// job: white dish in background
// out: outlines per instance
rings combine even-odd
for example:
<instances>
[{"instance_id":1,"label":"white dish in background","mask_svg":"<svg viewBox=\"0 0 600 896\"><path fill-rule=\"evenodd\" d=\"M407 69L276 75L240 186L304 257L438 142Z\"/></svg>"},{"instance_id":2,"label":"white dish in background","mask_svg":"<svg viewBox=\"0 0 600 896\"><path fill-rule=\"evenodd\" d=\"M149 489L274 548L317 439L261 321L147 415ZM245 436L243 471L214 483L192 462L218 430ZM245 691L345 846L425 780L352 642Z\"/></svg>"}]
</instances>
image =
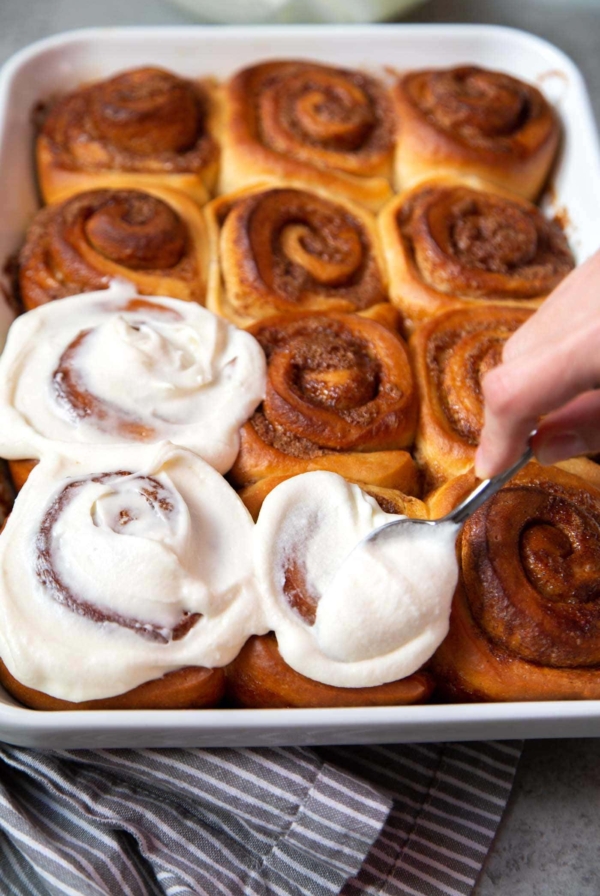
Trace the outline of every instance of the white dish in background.
<instances>
[{"instance_id":1,"label":"white dish in background","mask_svg":"<svg viewBox=\"0 0 600 896\"><path fill-rule=\"evenodd\" d=\"M268 22L289 24L302 22L323 23L361 23L378 21L406 14L411 9L426 0L254 0L250 3L246 0L203 0L170 0L173 4L182 7L193 14L202 21L225 24L248 24Z\"/></svg>"},{"instance_id":2,"label":"white dish in background","mask_svg":"<svg viewBox=\"0 0 600 896\"><path fill-rule=\"evenodd\" d=\"M0 266L20 245L26 228L38 206L33 166L33 109L38 101L74 88L83 82L141 65L158 64L185 76L214 75L223 79L242 66L268 58L305 58L382 73L385 65L399 70L471 63L501 69L540 86L557 107L564 127L564 139L548 202L551 211L562 212L578 262L588 256L598 245L597 218L600 205L600 152L589 99L579 70L561 51L539 38L503 27L468 25L385 25L381 26L202 27L92 29L72 32L41 41L15 55L5 66L0 77ZM0 689L0 741L39 748L290 745L294 744L416 742L495 738L600 736L600 701L433 705L398 707L278 710L208 710L37 712L18 705ZM2 341L11 319L10 308L0 301L0 337Z\"/></svg>"}]
</instances>

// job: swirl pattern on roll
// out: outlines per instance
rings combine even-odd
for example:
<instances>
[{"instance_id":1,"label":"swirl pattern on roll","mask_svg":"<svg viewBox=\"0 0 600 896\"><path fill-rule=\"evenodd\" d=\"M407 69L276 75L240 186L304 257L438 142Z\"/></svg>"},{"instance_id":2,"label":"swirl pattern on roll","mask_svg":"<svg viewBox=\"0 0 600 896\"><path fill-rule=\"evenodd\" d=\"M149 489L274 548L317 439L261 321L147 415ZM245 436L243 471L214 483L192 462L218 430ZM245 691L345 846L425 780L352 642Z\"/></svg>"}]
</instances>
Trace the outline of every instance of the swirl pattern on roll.
<instances>
[{"instance_id":1,"label":"swirl pattern on roll","mask_svg":"<svg viewBox=\"0 0 600 896\"><path fill-rule=\"evenodd\" d=\"M106 449L83 452L75 462L52 455L38 464L20 493L0 542L2 561L2 616L6 623L0 636L2 658L9 672L25 686L55 697L76 702L111 697L187 666L219 667L231 661L249 635L265 631L252 571L252 520L240 500L219 474L192 453L165 443L159 447Z\"/></svg>"},{"instance_id":2,"label":"swirl pattern on roll","mask_svg":"<svg viewBox=\"0 0 600 896\"><path fill-rule=\"evenodd\" d=\"M366 610L366 602L373 599L373 594L346 594L348 605L341 609L328 587L351 550L373 529L399 518L397 514L386 514L375 500L357 486L330 472L310 472L279 483L266 497L259 513L256 529L256 569L265 602L266 619L276 636L280 657L298 674L336 688L375 687L411 677L430 656L447 631L447 611L436 593L432 606L425 610L415 604L408 615L394 605L393 598L385 610L377 607ZM380 601L380 588L388 594L395 586L393 569L379 569L376 574L376 600ZM408 700L414 689L410 683L403 696ZM400 503L404 510L411 506Z\"/></svg>"},{"instance_id":3,"label":"swirl pattern on roll","mask_svg":"<svg viewBox=\"0 0 600 896\"><path fill-rule=\"evenodd\" d=\"M86 445L169 440L195 451L222 473L232 465L239 447L239 430L265 395L265 358L256 340L194 303L165 298L139 298L132 286L116 283L109 289L48 304L18 318L12 326L0 364L0 446L5 456L17 460L40 457L52 449L76 453Z\"/></svg>"},{"instance_id":4,"label":"swirl pattern on roll","mask_svg":"<svg viewBox=\"0 0 600 896\"><path fill-rule=\"evenodd\" d=\"M505 151L516 148L525 151L523 130L539 118L554 121L549 106L536 87L503 73L470 66L415 72L405 75L404 88L421 111L440 128L464 140L470 145Z\"/></svg>"},{"instance_id":5,"label":"swirl pattern on roll","mask_svg":"<svg viewBox=\"0 0 600 896\"><path fill-rule=\"evenodd\" d=\"M209 289L208 306L239 325L246 325L258 319L277 313L307 310L356 311L387 300L382 259L373 218L361 209L322 194L280 186L276 188L234 195L216 200L208 207L217 236L222 281Z\"/></svg>"},{"instance_id":6,"label":"swirl pattern on roll","mask_svg":"<svg viewBox=\"0 0 600 896\"><path fill-rule=\"evenodd\" d=\"M411 338L410 347L420 399L420 411L416 437L417 456L427 469L430 485L437 485L452 476L465 472L473 463L483 423L482 380L486 373L500 363L505 342L532 314L525 309L488 306L483 308L460 309L439 315L418 328Z\"/></svg>"},{"instance_id":7,"label":"swirl pattern on roll","mask_svg":"<svg viewBox=\"0 0 600 896\"><path fill-rule=\"evenodd\" d=\"M410 190L389 205L381 217L382 235L390 269L390 291L392 300L414 321L429 317L442 310L471 303L484 302L506 303L534 307L558 285L574 266L574 261L563 231L556 221L545 218L536 207L517 197L477 190L451 181L439 179Z\"/></svg>"},{"instance_id":8,"label":"swirl pattern on roll","mask_svg":"<svg viewBox=\"0 0 600 896\"><path fill-rule=\"evenodd\" d=\"M233 479L242 484L272 473L301 472L288 467L287 461L305 463L319 461L332 454L359 453L357 464L364 453L403 448L411 444L416 422L416 394L405 344L398 335L376 321L356 315L306 313L269 318L250 329L267 356L267 383L265 399L243 430L241 450L232 472ZM271 463L276 469L266 471Z\"/></svg>"},{"instance_id":9,"label":"swirl pattern on roll","mask_svg":"<svg viewBox=\"0 0 600 896\"><path fill-rule=\"evenodd\" d=\"M198 82L188 81L159 68L147 67L124 72L112 78L82 87L54 102L51 106L41 129L38 154L42 187L47 179L52 194L52 168L57 167L66 171L93 175L101 171L169 176L185 173L194 173L210 187L215 180L218 157L218 146L210 132L211 102L206 87Z\"/></svg>"},{"instance_id":10,"label":"swirl pattern on roll","mask_svg":"<svg viewBox=\"0 0 600 896\"><path fill-rule=\"evenodd\" d=\"M177 298L202 302L205 294L207 259L207 244L203 219L195 204L187 197L167 189L150 188L150 192L131 190L97 190L85 192L39 212L28 231L25 243L19 255L19 289L24 306L28 310L50 301L106 287L112 277L123 277L134 283L139 291L147 295L164 294Z\"/></svg>"},{"instance_id":11,"label":"swirl pattern on roll","mask_svg":"<svg viewBox=\"0 0 600 896\"><path fill-rule=\"evenodd\" d=\"M452 611L450 633L434 660L442 686L451 693L468 698L510 700L600 697L600 482L595 470L589 480L585 478L593 465L586 461L574 462L570 471L531 464L494 497L488 500L464 526L457 548L462 572ZM444 511L438 497L435 512Z\"/></svg>"},{"instance_id":12,"label":"swirl pattern on roll","mask_svg":"<svg viewBox=\"0 0 600 896\"><path fill-rule=\"evenodd\" d=\"M394 123L393 111L387 91L377 80L362 72L325 66L310 62L294 61L276 61L255 65L243 70L233 77L228 88L229 119L227 139L223 163L223 175L226 191L266 178L281 177L330 188L334 192L376 207L391 193L389 181L393 145Z\"/></svg>"},{"instance_id":13,"label":"swirl pattern on roll","mask_svg":"<svg viewBox=\"0 0 600 896\"><path fill-rule=\"evenodd\" d=\"M456 68L410 72L399 81L395 90L395 99L402 126L398 143L397 170L403 187L420 176L444 173L475 175L531 199L535 198L547 175L558 146L560 130L557 117L549 103L536 87L506 74L473 66L461 66Z\"/></svg>"}]
</instances>

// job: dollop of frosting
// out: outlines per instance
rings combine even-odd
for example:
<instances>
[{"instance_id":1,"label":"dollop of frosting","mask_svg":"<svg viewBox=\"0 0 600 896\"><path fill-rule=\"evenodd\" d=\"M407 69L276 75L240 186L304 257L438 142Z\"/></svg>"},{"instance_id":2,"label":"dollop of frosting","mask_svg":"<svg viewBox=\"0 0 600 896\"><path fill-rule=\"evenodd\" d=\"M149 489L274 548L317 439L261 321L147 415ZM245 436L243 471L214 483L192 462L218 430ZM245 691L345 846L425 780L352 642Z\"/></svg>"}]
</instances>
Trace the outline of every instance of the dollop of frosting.
<instances>
[{"instance_id":1,"label":"dollop of frosting","mask_svg":"<svg viewBox=\"0 0 600 896\"><path fill-rule=\"evenodd\" d=\"M220 472L229 470L239 449L239 428L249 418L265 394L266 372L264 354L255 339L193 302L160 297L137 297L133 286L114 280L109 289L54 301L20 316L12 325L0 364L0 453L11 459L40 457L58 441L68 454L73 443L89 445L135 441L155 442L167 439L199 454Z\"/></svg>"},{"instance_id":2,"label":"dollop of frosting","mask_svg":"<svg viewBox=\"0 0 600 896\"><path fill-rule=\"evenodd\" d=\"M310 472L282 482L266 497L256 527L256 566L270 628L275 632L281 656L295 671L326 684L343 687L375 686L409 676L428 660L447 634L451 602L459 575L454 544L459 528L453 525L412 527L410 531L356 547L371 530L404 517L382 511L374 499L338 475L330 472Z\"/></svg>"},{"instance_id":3,"label":"dollop of frosting","mask_svg":"<svg viewBox=\"0 0 600 896\"><path fill-rule=\"evenodd\" d=\"M253 570L253 522L241 500L219 473L190 451L163 442L158 445L91 448L78 461L50 454L35 468L20 493L0 540L0 653L8 669L21 683L56 697L77 702L114 696L184 666L222 667L232 660L250 635L268 631Z\"/></svg>"}]
</instances>

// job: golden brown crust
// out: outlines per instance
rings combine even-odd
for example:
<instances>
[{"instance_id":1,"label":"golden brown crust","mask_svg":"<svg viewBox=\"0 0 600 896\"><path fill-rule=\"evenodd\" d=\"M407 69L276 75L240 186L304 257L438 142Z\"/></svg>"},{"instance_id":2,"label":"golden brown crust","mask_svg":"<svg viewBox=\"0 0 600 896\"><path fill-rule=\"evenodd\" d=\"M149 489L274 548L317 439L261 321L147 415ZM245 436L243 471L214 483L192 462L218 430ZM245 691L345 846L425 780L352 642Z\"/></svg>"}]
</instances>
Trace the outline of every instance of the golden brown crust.
<instances>
[{"instance_id":1,"label":"golden brown crust","mask_svg":"<svg viewBox=\"0 0 600 896\"><path fill-rule=\"evenodd\" d=\"M54 711L71 710L95 710L168 709L204 708L217 706L223 697L225 686L225 677L223 669L209 669L198 667L188 667L165 674L162 678L144 683L124 693L113 697L79 702L74 702L54 697L24 685L11 675L4 663L0 659L0 683L16 700L33 709Z\"/></svg>"},{"instance_id":2,"label":"golden brown crust","mask_svg":"<svg viewBox=\"0 0 600 896\"><path fill-rule=\"evenodd\" d=\"M417 328L410 340L409 347L419 395L419 418L415 440L416 458L426 471L428 487L436 487L448 479L466 472L473 464L483 422L483 400L481 385L482 377L500 362L504 344L516 329L529 318L531 312L525 309L486 306L482 308L459 309L441 314Z\"/></svg>"},{"instance_id":3,"label":"golden brown crust","mask_svg":"<svg viewBox=\"0 0 600 896\"><path fill-rule=\"evenodd\" d=\"M457 68L408 72L397 82L393 94L399 122L395 167L397 184L404 189L426 178L441 175L477 177L531 200L538 196L546 180L559 144L560 126L555 112L537 88L503 73L470 66L461 66Z\"/></svg>"},{"instance_id":4,"label":"golden brown crust","mask_svg":"<svg viewBox=\"0 0 600 896\"><path fill-rule=\"evenodd\" d=\"M357 706L380 706L422 703L429 697L433 689L433 680L430 674L421 670L404 679L375 687L355 688L341 688L323 684L310 679L296 672L284 662L279 653L275 636L271 633L264 636L254 636L245 644L237 658L226 668L227 686L227 696L234 705L251 708L322 707Z\"/></svg>"},{"instance_id":5,"label":"golden brown crust","mask_svg":"<svg viewBox=\"0 0 600 896\"><path fill-rule=\"evenodd\" d=\"M229 192L246 185L273 179L283 179L329 190L333 194L346 197L376 210L388 199L392 192L390 182L392 163L394 120L392 104L386 89L378 81L362 72L335 68L304 61L273 61L252 66L239 72L229 82L226 93L227 117L224 137L220 192Z\"/></svg>"},{"instance_id":6,"label":"golden brown crust","mask_svg":"<svg viewBox=\"0 0 600 896\"><path fill-rule=\"evenodd\" d=\"M312 310L353 312L387 301L385 267L375 220L370 213L353 204L318 190L307 190L289 183L277 183L272 185L241 190L213 201L206 207L206 220L210 238L212 263L207 302L208 308L240 326L247 326L257 320L278 313Z\"/></svg>"},{"instance_id":7,"label":"golden brown crust","mask_svg":"<svg viewBox=\"0 0 600 896\"><path fill-rule=\"evenodd\" d=\"M19 289L24 306L28 310L51 300L107 287L111 278L123 277L134 283L139 292L146 295L165 295L186 300L204 302L208 267L208 247L204 219L196 205L188 196L162 187L152 187L143 192L135 190L96 190L84 192L40 211L29 228L25 243L19 255Z\"/></svg>"},{"instance_id":8,"label":"golden brown crust","mask_svg":"<svg viewBox=\"0 0 600 896\"><path fill-rule=\"evenodd\" d=\"M256 324L250 329L267 355L267 388L265 400L242 430L240 452L230 475L237 485L245 485L269 475L286 475L319 469L332 470L355 480L372 481L373 459L370 452L382 455L375 463L376 484L394 485L389 473L407 466L403 453L395 451L411 445L416 421L416 395L406 347L400 336L376 321L359 315L299 313L272 317Z\"/></svg>"},{"instance_id":9,"label":"golden brown crust","mask_svg":"<svg viewBox=\"0 0 600 896\"><path fill-rule=\"evenodd\" d=\"M600 569L600 493L598 473L590 461L578 460L563 469L531 463L467 522L457 543L460 577L452 608L449 634L432 659L432 668L442 690L453 699L478 700L600 699L600 605L597 598ZM475 483L472 472L442 487L427 503L433 517L445 514Z\"/></svg>"},{"instance_id":10,"label":"golden brown crust","mask_svg":"<svg viewBox=\"0 0 600 896\"><path fill-rule=\"evenodd\" d=\"M20 491L27 480L31 472L39 461L32 459L24 459L22 460L12 460L8 461L9 472L14 486L17 492Z\"/></svg>"},{"instance_id":11,"label":"golden brown crust","mask_svg":"<svg viewBox=\"0 0 600 896\"><path fill-rule=\"evenodd\" d=\"M547 220L537 208L521 198L496 189L483 191L450 178L437 178L421 184L395 197L380 214L379 223L382 242L388 265L390 298L403 314L408 329L436 314L455 308L476 306L484 303L535 309L574 266L574 260L559 222Z\"/></svg>"},{"instance_id":12,"label":"golden brown crust","mask_svg":"<svg viewBox=\"0 0 600 896\"><path fill-rule=\"evenodd\" d=\"M194 201L202 205L215 185L218 173L219 151L215 138L220 114L216 89L208 82L191 82L158 68L147 67L128 71L109 79L81 87L52 104L42 126L37 143L37 166L42 195L46 202L56 202L81 191L100 187L144 189L151 186L166 186L188 193Z\"/></svg>"}]
</instances>

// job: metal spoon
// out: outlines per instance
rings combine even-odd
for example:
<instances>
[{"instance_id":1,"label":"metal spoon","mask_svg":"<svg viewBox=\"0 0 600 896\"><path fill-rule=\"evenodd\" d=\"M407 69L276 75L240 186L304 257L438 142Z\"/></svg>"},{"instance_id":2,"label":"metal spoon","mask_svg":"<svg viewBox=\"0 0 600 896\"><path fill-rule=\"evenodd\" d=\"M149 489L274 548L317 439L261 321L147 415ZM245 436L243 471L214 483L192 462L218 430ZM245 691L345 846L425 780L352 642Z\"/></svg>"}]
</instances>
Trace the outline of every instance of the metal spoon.
<instances>
[{"instance_id":1,"label":"metal spoon","mask_svg":"<svg viewBox=\"0 0 600 896\"><path fill-rule=\"evenodd\" d=\"M442 518L434 520L407 518L390 522L372 531L360 541L354 550L364 544L378 540L383 535L387 536L400 537L404 534L408 534L408 528L417 525L437 526L447 523L461 525L489 498L495 494L534 457L533 450L529 446L518 461L506 470L489 479L483 481L455 508Z\"/></svg>"}]
</instances>

